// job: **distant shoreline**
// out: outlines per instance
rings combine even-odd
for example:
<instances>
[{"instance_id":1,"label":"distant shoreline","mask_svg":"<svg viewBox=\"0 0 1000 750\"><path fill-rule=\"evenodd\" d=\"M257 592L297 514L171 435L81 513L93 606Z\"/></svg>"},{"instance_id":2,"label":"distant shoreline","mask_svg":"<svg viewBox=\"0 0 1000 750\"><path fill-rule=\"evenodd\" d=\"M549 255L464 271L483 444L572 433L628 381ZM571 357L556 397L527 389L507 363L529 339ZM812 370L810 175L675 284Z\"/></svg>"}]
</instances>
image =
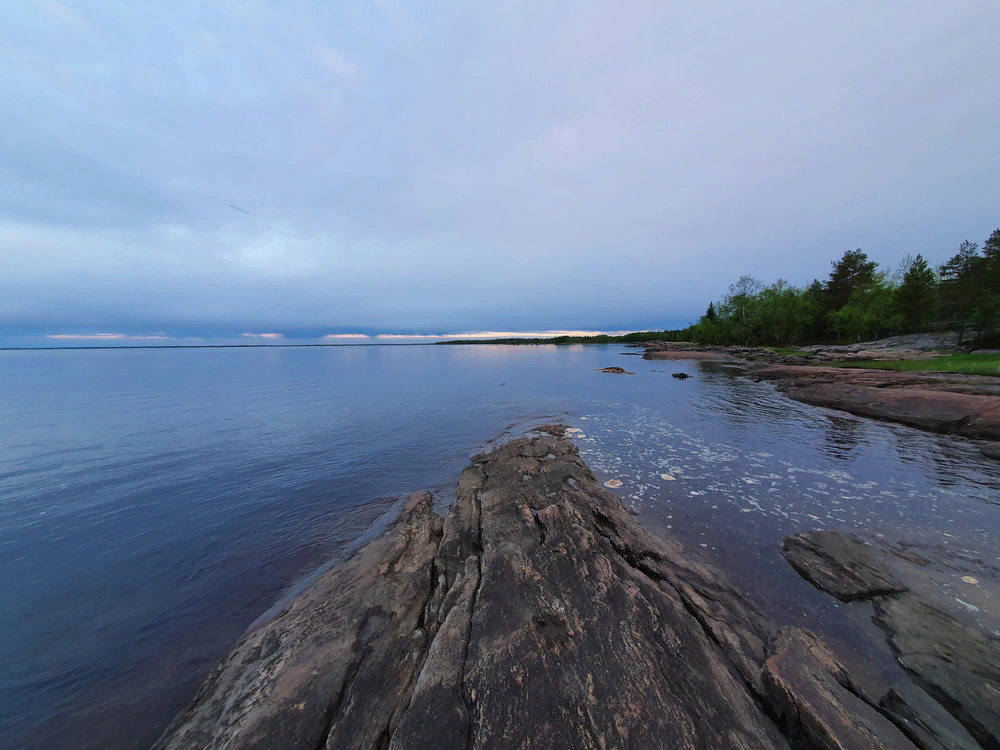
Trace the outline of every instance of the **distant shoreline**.
<instances>
[{"instance_id":1,"label":"distant shoreline","mask_svg":"<svg viewBox=\"0 0 1000 750\"><path fill-rule=\"evenodd\" d=\"M393 342L351 343L253 344L184 344L142 345L100 345L0 347L0 351L51 351L84 350L153 349L188 349L273 348L360 347L423 346L462 344L506 345L516 344L549 345L587 344L598 345L626 343L618 340L611 341L575 340L570 341L532 338L533 339L491 340L476 340Z\"/></svg>"},{"instance_id":2,"label":"distant shoreline","mask_svg":"<svg viewBox=\"0 0 1000 750\"><path fill-rule=\"evenodd\" d=\"M438 342L403 342L399 343L369 343L365 344L351 343L335 343L283 344L208 344L196 345L192 344L182 345L111 345L89 346L57 346L7 347L0 347L0 351L58 351L91 350L112 350L127 349L131 350L144 349L188 349L273 348L361 347L396 346L429 346Z\"/></svg>"}]
</instances>

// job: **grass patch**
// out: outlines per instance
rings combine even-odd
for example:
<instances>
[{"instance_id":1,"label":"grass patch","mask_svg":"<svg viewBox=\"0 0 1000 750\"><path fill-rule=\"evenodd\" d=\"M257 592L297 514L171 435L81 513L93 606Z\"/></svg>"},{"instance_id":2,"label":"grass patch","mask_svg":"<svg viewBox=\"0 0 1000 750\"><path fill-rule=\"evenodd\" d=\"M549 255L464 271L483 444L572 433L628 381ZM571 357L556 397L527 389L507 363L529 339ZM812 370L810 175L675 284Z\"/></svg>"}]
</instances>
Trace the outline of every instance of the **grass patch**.
<instances>
[{"instance_id":1,"label":"grass patch","mask_svg":"<svg viewBox=\"0 0 1000 750\"><path fill-rule=\"evenodd\" d=\"M925 360L856 361L825 363L836 367L891 370L914 372L940 372L992 376L1000 376L1000 354L956 354Z\"/></svg>"}]
</instances>

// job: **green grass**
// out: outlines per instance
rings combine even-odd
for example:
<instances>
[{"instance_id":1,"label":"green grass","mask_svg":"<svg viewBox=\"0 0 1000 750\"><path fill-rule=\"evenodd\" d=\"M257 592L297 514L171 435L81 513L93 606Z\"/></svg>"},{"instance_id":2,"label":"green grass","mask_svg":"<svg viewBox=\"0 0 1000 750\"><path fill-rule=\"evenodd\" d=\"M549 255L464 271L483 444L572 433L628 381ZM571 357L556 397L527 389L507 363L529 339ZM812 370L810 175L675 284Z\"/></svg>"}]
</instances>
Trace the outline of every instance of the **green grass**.
<instances>
[{"instance_id":1,"label":"green grass","mask_svg":"<svg viewBox=\"0 0 1000 750\"><path fill-rule=\"evenodd\" d=\"M994 376L1000 376L1000 355L986 354L954 354L927 360L854 361L823 363L838 367L892 370L914 372L939 372Z\"/></svg>"}]
</instances>

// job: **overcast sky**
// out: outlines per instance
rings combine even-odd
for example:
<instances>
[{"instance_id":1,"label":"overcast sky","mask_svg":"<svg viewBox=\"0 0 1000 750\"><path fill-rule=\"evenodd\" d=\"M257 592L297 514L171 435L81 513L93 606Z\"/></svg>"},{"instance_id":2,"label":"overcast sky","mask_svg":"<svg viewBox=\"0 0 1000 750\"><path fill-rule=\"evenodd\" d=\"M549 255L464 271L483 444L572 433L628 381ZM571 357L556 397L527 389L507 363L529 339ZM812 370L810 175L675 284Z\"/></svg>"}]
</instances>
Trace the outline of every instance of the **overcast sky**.
<instances>
[{"instance_id":1,"label":"overcast sky","mask_svg":"<svg viewBox=\"0 0 1000 750\"><path fill-rule=\"evenodd\" d=\"M146 2L26 0L6 5L0 24L0 324L6 337L105 333L224 337L270 332L315 338L329 333L410 333L671 327L690 323L742 273L800 284L828 274L830 261L856 246L888 266L917 251L939 264L966 238L979 243L1000 224L1000 4L995 0L626 1L549 0L491 3L315 0Z\"/></svg>"}]
</instances>

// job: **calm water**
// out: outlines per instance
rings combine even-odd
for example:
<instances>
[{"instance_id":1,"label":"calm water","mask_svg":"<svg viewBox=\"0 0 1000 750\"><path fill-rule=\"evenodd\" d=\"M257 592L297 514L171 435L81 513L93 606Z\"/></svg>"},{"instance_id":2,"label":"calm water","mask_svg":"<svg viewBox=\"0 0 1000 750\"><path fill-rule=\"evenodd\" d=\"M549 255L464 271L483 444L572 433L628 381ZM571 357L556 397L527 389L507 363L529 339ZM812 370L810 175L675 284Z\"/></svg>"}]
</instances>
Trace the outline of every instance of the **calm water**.
<instances>
[{"instance_id":1,"label":"calm water","mask_svg":"<svg viewBox=\"0 0 1000 750\"><path fill-rule=\"evenodd\" d=\"M721 365L689 362L646 362L617 347L424 347L0 352L0 743L1 748L146 748L234 640L284 592L325 561L346 552L370 524L391 511L397 496L425 487L436 488L444 501L469 457L490 440L534 422L561 419L581 429L576 441L601 479L621 479L619 493L651 528L676 535L692 549L723 566L737 584L786 618L835 631L842 613L798 578L777 555L782 535L811 527L859 528L956 547L997 563L1000 471L969 443L799 405ZM634 377L594 372L608 364L626 366ZM680 369L695 376L684 382L669 376Z\"/></svg>"}]
</instances>

